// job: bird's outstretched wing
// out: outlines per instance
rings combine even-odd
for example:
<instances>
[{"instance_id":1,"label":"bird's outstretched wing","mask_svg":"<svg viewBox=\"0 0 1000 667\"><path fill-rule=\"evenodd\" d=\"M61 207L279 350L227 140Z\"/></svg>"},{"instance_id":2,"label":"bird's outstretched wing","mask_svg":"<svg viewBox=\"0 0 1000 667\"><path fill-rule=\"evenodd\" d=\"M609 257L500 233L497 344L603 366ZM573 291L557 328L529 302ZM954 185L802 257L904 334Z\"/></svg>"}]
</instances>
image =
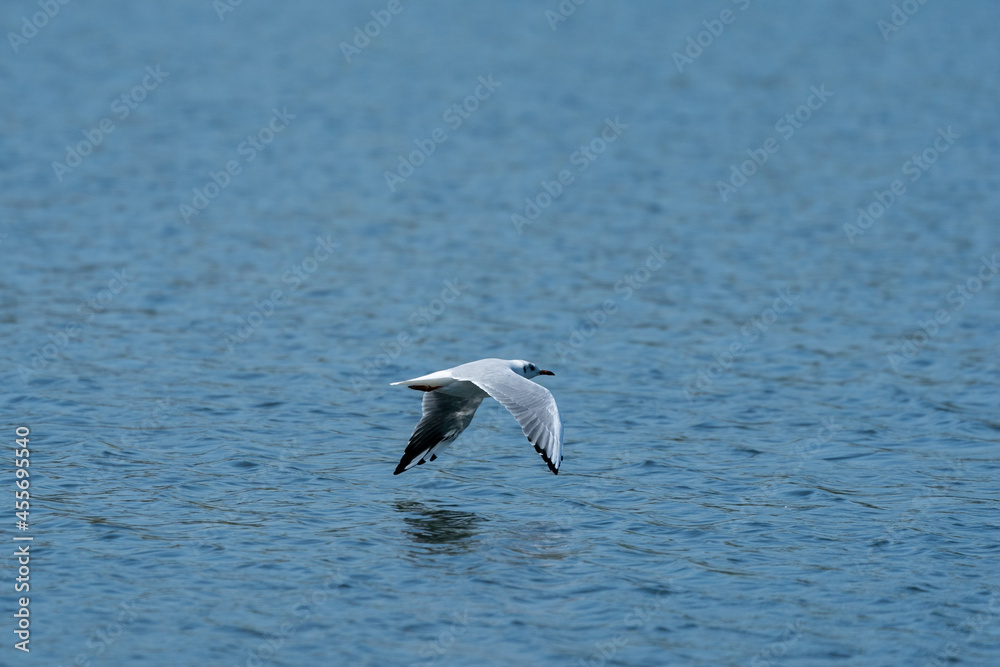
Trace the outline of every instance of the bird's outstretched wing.
<instances>
[{"instance_id":1,"label":"bird's outstretched wing","mask_svg":"<svg viewBox=\"0 0 1000 667\"><path fill-rule=\"evenodd\" d=\"M398 474L416 465L424 464L427 460L432 461L467 428L484 397L458 397L431 390L424 394L422 404L422 417L411 436L407 447L394 473Z\"/></svg>"},{"instance_id":2,"label":"bird's outstretched wing","mask_svg":"<svg viewBox=\"0 0 1000 667\"><path fill-rule=\"evenodd\" d=\"M486 377L468 378L455 378L472 382L502 404L515 418L522 428L523 433L541 456L553 473L557 475L562 460L563 428L561 419L555 399L546 388L509 370L499 373L490 373Z\"/></svg>"}]
</instances>

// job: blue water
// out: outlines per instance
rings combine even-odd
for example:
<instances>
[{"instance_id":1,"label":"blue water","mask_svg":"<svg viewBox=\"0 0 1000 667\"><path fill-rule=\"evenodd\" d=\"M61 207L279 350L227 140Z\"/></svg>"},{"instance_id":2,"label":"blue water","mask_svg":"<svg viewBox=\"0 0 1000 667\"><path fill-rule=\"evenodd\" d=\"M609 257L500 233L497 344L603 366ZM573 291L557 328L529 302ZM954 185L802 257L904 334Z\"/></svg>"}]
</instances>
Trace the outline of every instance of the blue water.
<instances>
[{"instance_id":1,"label":"blue water","mask_svg":"<svg viewBox=\"0 0 1000 667\"><path fill-rule=\"evenodd\" d=\"M1000 432L998 93L1000 5L980 1L880 2L586 2L556 21L559 3L355 3L69 2L48 18L41 4L20 0L3 5L0 274L4 434L12 449L17 426L30 428L30 522L26 532L6 523L1 663L26 662L15 646L15 536L30 536L30 657L42 665L992 665L1000 659L997 492ZM565 462L553 476L500 405L486 401L469 430L436 462L392 476L419 413L419 395L388 383L485 357L526 358L557 374L541 380L557 398L565 424ZM0 482L12 515L13 455Z\"/></svg>"}]
</instances>

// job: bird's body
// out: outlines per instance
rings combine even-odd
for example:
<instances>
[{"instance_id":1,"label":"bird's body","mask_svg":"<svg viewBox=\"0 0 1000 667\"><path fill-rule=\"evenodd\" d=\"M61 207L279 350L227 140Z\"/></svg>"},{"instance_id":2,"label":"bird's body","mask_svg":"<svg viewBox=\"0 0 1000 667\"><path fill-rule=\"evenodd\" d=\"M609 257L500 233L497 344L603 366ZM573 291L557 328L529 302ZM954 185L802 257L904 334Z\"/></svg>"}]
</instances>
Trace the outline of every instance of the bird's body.
<instances>
[{"instance_id":1,"label":"bird's body","mask_svg":"<svg viewBox=\"0 0 1000 667\"><path fill-rule=\"evenodd\" d=\"M516 418L529 441L541 455L552 472L557 474L562 460L562 422L554 399L549 391L528 379L541 375L554 375L551 371L539 370L534 364L519 360L483 359L405 381L392 383L425 392L422 405L422 417L410 438L409 443L394 474L398 474L414 466L433 460L467 428L483 398L494 397Z\"/></svg>"}]
</instances>

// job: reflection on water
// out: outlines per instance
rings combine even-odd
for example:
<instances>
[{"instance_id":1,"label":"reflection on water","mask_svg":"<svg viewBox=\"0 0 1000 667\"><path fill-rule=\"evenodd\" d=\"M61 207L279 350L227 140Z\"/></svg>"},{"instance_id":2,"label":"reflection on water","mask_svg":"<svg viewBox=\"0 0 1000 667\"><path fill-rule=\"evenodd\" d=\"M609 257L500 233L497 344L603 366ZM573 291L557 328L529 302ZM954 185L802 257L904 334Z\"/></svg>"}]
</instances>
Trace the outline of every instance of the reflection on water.
<instances>
[{"instance_id":1,"label":"reflection on water","mask_svg":"<svg viewBox=\"0 0 1000 667\"><path fill-rule=\"evenodd\" d=\"M433 549L445 553L469 551L472 547L468 539L474 537L481 531L476 528L486 520L472 512L430 508L423 503L412 501L394 503L395 509L403 515L403 520L409 528L406 532L419 544L440 545L444 548Z\"/></svg>"}]
</instances>

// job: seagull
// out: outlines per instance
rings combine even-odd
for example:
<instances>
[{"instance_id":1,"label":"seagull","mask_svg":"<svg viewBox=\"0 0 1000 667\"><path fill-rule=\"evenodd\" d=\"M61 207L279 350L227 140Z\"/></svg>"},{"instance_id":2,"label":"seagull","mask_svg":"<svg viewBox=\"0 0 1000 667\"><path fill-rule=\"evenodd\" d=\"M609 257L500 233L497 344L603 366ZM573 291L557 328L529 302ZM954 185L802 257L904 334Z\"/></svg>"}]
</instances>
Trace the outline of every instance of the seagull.
<instances>
[{"instance_id":1,"label":"seagull","mask_svg":"<svg viewBox=\"0 0 1000 667\"><path fill-rule=\"evenodd\" d=\"M435 460L469 425L483 398L492 397L501 403L517 420L527 438L554 474L558 474L562 456L563 430L561 418L554 398L548 390L529 379L541 375L555 375L551 371L541 370L534 364L526 361L489 358L468 363L405 381L390 383L425 392L422 401L422 417L409 439L409 443L394 473L398 475L416 465Z\"/></svg>"}]
</instances>

